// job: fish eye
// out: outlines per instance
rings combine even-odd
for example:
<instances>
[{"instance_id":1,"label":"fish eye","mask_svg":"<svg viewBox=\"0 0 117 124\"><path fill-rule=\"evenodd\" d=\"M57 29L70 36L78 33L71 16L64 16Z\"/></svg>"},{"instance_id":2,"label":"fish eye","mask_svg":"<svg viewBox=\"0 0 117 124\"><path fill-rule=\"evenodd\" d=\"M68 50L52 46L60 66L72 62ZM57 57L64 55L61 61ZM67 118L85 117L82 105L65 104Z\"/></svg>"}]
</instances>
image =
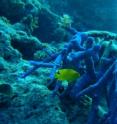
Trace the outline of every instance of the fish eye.
<instances>
[{"instance_id":1,"label":"fish eye","mask_svg":"<svg viewBox=\"0 0 117 124\"><path fill-rule=\"evenodd\" d=\"M60 71L58 69L57 74L60 74Z\"/></svg>"}]
</instances>

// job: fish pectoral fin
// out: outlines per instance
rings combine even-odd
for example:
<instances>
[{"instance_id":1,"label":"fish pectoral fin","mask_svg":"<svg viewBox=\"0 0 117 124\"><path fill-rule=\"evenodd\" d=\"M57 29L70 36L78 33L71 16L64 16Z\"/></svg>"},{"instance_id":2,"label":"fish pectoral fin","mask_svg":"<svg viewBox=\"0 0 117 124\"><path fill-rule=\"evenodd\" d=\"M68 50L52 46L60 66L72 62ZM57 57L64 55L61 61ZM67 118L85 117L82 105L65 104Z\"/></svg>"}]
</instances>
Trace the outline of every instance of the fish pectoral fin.
<instances>
[{"instance_id":1,"label":"fish pectoral fin","mask_svg":"<svg viewBox=\"0 0 117 124\"><path fill-rule=\"evenodd\" d=\"M58 79L60 76L57 72L55 75L55 79L56 77Z\"/></svg>"},{"instance_id":2,"label":"fish pectoral fin","mask_svg":"<svg viewBox=\"0 0 117 124\"><path fill-rule=\"evenodd\" d=\"M57 74L56 73L54 77L57 78Z\"/></svg>"}]
</instances>

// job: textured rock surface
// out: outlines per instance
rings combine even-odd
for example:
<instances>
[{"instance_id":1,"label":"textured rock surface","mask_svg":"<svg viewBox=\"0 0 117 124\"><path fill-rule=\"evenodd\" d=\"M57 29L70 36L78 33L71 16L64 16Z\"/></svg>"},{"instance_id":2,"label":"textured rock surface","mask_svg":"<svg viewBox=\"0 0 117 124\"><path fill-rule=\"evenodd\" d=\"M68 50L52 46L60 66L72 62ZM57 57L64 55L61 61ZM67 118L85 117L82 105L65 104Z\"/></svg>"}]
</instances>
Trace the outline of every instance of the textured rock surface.
<instances>
[{"instance_id":1,"label":"textured rock surface","mask_svg":"<svg viewBox=\"0 0 117 124\"><path fill-rule=\"evenodd\" d=\"M42 43L39 39L31 35L30 29L32 28L31 23L34 27L36 23L32 23L30 19L31 15L29 18L24 18L25 14L24 11L29 11L26 9L31 9L35 8L36 11L38 7L40 7L37 1L33 1L33 3L27 1L26 5L23 1L9 1L9 4L7 3L8 1L0 1L0 5L1 7L5 4L4 9L0 9L0 15L3 15L9 19L2 17L0 19L0 73L0 87L3 83L8 84L9 88L5 86L1 87L0 88L0 124L35 124L49 124L47 123L55 124L59 124L63 123L65 124L69 124L69 123L65 114L61 109L60 106L60 102L58 98L54 98L54 100L51 96L51 92L44 86L47 82L45 75L47 75L48 71L48 69L45 71L42 69L36 72L30 77L26 79L19 79L18 77L21 73L29 68L29 64L28 61L22 59L22 57L25 59L33 59L34 55L36 52L40 52L36 59L41 59L42 54L41 51L43 48L47 48L48 44L46 45ZM10 91L10 87L13 89L12 94L8 94ZM28 25L26 21L29 20L29 24ZM13 23L12 25L9 21L9 20ZM50 52L52 48L50 46ZM44 53L45 55L48 53ZM36 14L34 11L33 12ZM17 13L17 18L16 16Z\"/></svg>"},{"instance_id":2,"label":"textured rock surface","mask_svg":"<svg viewBox=\"0 0 117 124\"><path fill-rule=\"evenodd\" d=\"M5 108L1 110L2 118L0 119L0 123L3 124L6 122L4 121L8 121L8 124L16 124L14 123L23 124L27 124L25 123L34 124L45 124L49 123L54 124L62 124L60 123L68 124L68 123L67 119L65 115L61 110L59 106L59 101L57 98L53 99L51 97L51 93L45 86L41 85L30 84L30 86L27 82L27 84L14 85L14 94L12 97L11 103L8 107L7 105L7 110L5 110ZM6 117L10 119L6 120ZM20 93L19 91L20 89Z\"/></svg>"}]
</instances>

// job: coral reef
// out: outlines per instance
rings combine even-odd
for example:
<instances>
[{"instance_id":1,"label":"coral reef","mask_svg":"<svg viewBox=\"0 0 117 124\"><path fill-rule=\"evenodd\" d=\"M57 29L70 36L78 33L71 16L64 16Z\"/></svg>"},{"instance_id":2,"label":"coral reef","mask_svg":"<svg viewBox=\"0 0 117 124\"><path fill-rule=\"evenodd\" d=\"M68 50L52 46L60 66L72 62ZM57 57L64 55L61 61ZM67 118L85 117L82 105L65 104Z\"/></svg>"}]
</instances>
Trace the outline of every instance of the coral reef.
<instances>
[{"instance_id":1,"label":"coral reef","mask_svg":"<svg viewBox=\"0 0 117 124\"><path fill-rule=\"evenodd\" d=\"M1 103L0 101L0 106L2 109L1 111L1 115L2 115L0 119L0 123L2 124L6 123L11 124L19 123L20 124L25 124L27 123L32 124L32 123L39 124L37 123L44 124L42 123L47 124L49 121L51 124L55 124L56 122L60 124L60 123L64 122L62 123L68 124L68 122L65 116L65 115L60 109L59 104L58 106L59 101L56 97L56 100L52 100L50 97L50 92L46 87L39 85L33 85L29 86L29 84L19 84L21 85L14 86L14 93L11 98L10 100L7 98L5 98L1 101L3 102L4 100L4 103L2 103L3 104L2 107L1 107ZM8 99L10 102L10 104L11 105L7 105L7 110L4 111L3 106L6 107L5 103L7 103L8 104ZM19 92L20 89L23 92ZM2 98L1 95L0 98ZM6 119L7 118L9 119Z\"/></svg>"},{"instance_id":2,"label":"coral reef","mask_svg":"<svg viewBox=\"0 0 117 124\"><path fill-rule=\"evenodd\" d=\"M112 10L110 9L106 12L108 6L111 2L110 0L106 1L107 5L103 0L101 3L105 8L99 11L99 8L95 8L100 5L98 0L95 1L95 4L92 0L88 3L84 0L79 2L75 0L56 1L50 0L1 0L0 3L0 72L0 124L77 124L117 124L117 90L116 81L117 73L116 69L117 61L116 59L117 55L117 34L111 32L116 32L115 26L110 25L116 25L114 19L116 20L116 15L111 18L107 12ZM72 70L81 75L76 80L69 83L68 81L61 81L56 79L55 74L61 69ZM102 18L104 23L92 20L95 18L97 19ZM90 29L108 29L108 31L88 30ZM76 27L74 29L70 26Z\"/></svg>"},{"instance_id":3,"label":"coral reef","mask_svg":"<svg viewBox=\"0 0 117 124\"><path fill-rule=\"evenodd\" d=\"M24 17L28 15L29 14L33 14L33 15L37 14L40 9L41 9L41 5L39 1L35 0L1 0L0 9L1 7L0 11L0 15L3 16L7 17L10 21L15 22L19 21L20 20Z\"/></svg>"},{"instance_id":4,"label":"coral reef","mask_svg":"<svg viewBox=\"0 0 117 124\"><path fill-rule=\"evenodd\" d=\"M115 124L116 122L116 114L115 116L116 107L114 108L111 106L114 104L116 105L115 101L116 97L116 63L117 65L116 59L117 53L116 49L117 45L115 41L117 35L113 35L108 32L100 32L96 31L86 32L77 32L74 28L70 28L66 30L68 30L73 34L75 34L69 42L64 47L62 51L44 60L39 62L37 61L33 61L29 62L34 66L30 70L20 76L23 78L27 77L30 74L35 70L40 67L47 67L52 68L50 75L50 79L48 82L48 89L49 87L53 91L53 95L59 95L60 99L65 100L70 98L71 99L77 103L79 103L80 97L87 94L88 95L92 98L91 111L90 111L88 119L87 124L91 124L94 122L98 124L99 123L107 124L105 123ZM58 81L55 81L55 72L61 68L66 68L64 67L70 68L70 64L72 66L81 73L81 77L80 78L76 80L76 82L66 88ZM103 116L99 118L98 112L100 111L98 106L101 106L100 102L102 98L104 98L107 105L108 110L107 113L107 117ZM97 43L95 40L97 35L103 36L103 41L102 39L97 41ZM104 40L106 39L107 41L107 37L109 41L110 39L110 43ZM60 89L62 88L64 89L61 93ZM53 64L49 62L54 61L54 64ZM105 47L103 44L105 44L106 43ZM113 41L111 40L114 39ZM103 93L103 97L102 96Z\"/></svg>"},{"instance_id":5,"label":"coral reef","mask_svg":"<svg viewBox=\"0 0 117 124\"><path fill-rule=\"evenodd\" d=\"M1 14L0 21L0 64L0 124L14 124L16 123L21 124L32 123L39 124L37 123L44 124L49 123L53 124L57 123L59 124L63 123L67 124L69 123L66 117L64 111L63 113L60 107L60 102L58 98L54 98L56 99L54 101L51 97L51 92L44 86L46 81L45 76L43 76L48 74L48 68L46 71L40 68L39 72L35 72L31 78L27 78L26 80L20 79L20 81L18 77L22 71L26 71L30 66L27 60L30 59L34 59L36 54L37 53L41 54L35 58L39 60L53 52L55 50L50 45L50 50L46 50L48 48L48 44L42 43L37 37L33 36L32 35L33 30L38 26L37 23L38 18L36 18L37 8L40 10L40 5L36 0L31 2L31 1L9 1L5 0L7 1L0 1L0 5L2 9L3 5L4 7L5 8L0 10L0 16ZM42 50L45 50L44 54ZM42 72L42 75L40 75L40 72ZM40 76L40 79L36 78ZM44 11L46 8L42 10ZM9 4L6 3L8 2ZM45 54L44 56L42 55Z\"/></svg>"}]
</instances>

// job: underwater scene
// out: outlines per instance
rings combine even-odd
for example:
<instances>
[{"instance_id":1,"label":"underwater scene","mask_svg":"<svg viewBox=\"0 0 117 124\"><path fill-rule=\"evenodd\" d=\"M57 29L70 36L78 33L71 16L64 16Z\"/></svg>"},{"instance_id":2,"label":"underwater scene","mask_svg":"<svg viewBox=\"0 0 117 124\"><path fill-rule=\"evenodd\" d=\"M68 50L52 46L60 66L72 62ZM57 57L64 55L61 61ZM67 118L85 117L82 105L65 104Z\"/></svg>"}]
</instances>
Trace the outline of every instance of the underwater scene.
<instances>
[{"instance_id":1,"label":"underwater scene","mask_svg":"<svg viewBox=\"0 0 117 124\"><path fill-rule=\"evenodd\" d=\"M117 0L0 0L0 124L117 124Z\"/></svg>"}]
</instances>

